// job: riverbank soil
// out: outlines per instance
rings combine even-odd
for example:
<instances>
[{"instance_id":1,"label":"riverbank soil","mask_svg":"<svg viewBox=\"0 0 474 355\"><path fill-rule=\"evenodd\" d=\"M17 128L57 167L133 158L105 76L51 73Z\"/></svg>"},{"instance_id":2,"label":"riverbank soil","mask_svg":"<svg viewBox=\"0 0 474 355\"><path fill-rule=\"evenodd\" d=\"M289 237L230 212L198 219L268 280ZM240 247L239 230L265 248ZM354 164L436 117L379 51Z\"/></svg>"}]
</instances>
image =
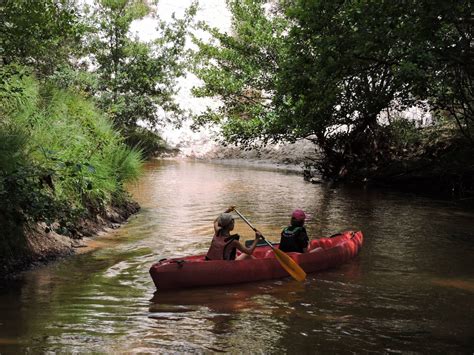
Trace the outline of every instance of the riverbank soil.
<instances>
[{"instance_id":1,"label":"riverbank soil","mask_svg":"<svg viewBox=\"0 0 474 355\"><path fill-rule=\"evenodd\" d=\"M82 239L86 237L92 237L108 229L115 229L125 222L130 216L138 212L140 208L138 203L128 200L108 206L101 211L89 210L87 214L72 226L67 229L61 228L56 224L48 225L44 223L21 223L7 222L0 217L0 228L1 232L0 249L1 262L0 267L0 278L7 278L36 265L40 265L62 257L74 254L76 249L83 246Z\"/></svg>"}]
</instances>

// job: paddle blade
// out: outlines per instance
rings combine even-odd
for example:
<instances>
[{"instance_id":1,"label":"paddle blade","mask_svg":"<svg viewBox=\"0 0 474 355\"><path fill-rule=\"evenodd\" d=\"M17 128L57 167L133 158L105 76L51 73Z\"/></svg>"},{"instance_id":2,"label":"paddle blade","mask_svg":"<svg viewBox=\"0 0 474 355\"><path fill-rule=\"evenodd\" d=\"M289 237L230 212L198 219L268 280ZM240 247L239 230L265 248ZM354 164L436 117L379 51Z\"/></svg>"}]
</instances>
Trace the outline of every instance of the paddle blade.
<instances>
[{"instance_id":1,"label":"paddle blade","mask_svg":"<svg viewBox=\"0 0 474 355\"><path fill-rule=\"evenodd\" d=\"M304 271L295 261L282 251L278 249L274 248L273 247L273 251L277 260L279 261L282 266L292 277L298 281L304 281L306 277L306 273Z\"/></svg>"}]
</instances>

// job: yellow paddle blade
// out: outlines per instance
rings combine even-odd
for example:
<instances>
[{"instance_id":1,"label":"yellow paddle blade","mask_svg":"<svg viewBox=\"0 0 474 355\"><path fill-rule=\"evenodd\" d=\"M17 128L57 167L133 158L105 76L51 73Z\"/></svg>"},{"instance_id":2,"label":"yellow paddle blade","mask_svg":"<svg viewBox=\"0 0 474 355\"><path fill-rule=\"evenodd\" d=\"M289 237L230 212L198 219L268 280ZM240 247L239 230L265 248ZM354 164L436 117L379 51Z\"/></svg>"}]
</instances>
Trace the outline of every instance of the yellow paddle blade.
<instances>
[{"instance_id":1,"label":"yellow paddle blade","mask_svg":"<svg viewBox=\"0 0 474 355\"><path fill-rule=\"evenodd\" d=\"M282 251L278 249L274 248L272 248L276 258L280 263L285 270L296 280L302 282L300 281L304 281L306 277L306 273L304 271L295 261Z\"/></svg>"}]
</instances>

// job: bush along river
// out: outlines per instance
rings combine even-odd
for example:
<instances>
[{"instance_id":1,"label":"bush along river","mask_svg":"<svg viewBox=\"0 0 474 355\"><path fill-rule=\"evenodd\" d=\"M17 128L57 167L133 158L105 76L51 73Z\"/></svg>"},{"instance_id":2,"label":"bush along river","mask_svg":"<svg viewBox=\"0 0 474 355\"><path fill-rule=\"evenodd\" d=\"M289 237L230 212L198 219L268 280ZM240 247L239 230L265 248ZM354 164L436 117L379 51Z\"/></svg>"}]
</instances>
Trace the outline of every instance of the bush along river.
<instances>
[{"instance_id":1,"label":"bush along river","mask_svg":"<svg viewBox=\"0 0 474 355\"><path fill-rule=\"evenodd\" d=\"M0 353L41 352L170 352L290 353L381 352L472 353L474 349L474 235L474 211L453 202L382 190L347 187L333 189L324 184L309 184L295 173L244 166L168 160L149 163L142 179L129 190L143 208L124 227L97 238L86 252L22 274L16 279L3 282L0 287ZM151 265L161 259L207 252L212 236L214 218L230 205L235 205L272 241L278 241L281 228L287 225L292 209L302 207L310 216L306 226L311 237L327 236L346 229L363 230L364 247L356 259L338 268L311 274L302 284L289 278L248 284L157 293L148 272ZM251 239L254 233L240 220L236 218L236 231L245 239Z\"/></svg>"}]
</instances>

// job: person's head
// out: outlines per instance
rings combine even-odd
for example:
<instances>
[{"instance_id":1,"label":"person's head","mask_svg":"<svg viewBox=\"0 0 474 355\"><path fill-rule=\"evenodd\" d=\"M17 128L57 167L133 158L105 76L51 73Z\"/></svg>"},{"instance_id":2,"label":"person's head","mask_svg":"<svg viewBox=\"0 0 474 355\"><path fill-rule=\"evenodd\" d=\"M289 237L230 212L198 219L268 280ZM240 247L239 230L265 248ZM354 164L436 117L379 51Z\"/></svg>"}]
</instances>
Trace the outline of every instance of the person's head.
<instances>
[{"instance_id":1,"label":"person's head","mask_svg":"<svg viewBox=\"0 0 474 355\"><path fill-rule=\"evenodd\" d=\"M306 217L305 213L300 209L297 209L293 211L291 217L291 225L294 226L298 226L302 227L304 225Z\"/></svg>"},{"instance_id":2,"label":"person's head","mask_svg":"<svg viewBox=\"0 0 474 355\"><path fill-rule=\"evenodd\" d=\"M221 213L218 218L217 223L218 221L218 226L222 228L222 230L230 231L233 230L234 226L234 219L231 213Z\"/></svg>"}]
</instances>

